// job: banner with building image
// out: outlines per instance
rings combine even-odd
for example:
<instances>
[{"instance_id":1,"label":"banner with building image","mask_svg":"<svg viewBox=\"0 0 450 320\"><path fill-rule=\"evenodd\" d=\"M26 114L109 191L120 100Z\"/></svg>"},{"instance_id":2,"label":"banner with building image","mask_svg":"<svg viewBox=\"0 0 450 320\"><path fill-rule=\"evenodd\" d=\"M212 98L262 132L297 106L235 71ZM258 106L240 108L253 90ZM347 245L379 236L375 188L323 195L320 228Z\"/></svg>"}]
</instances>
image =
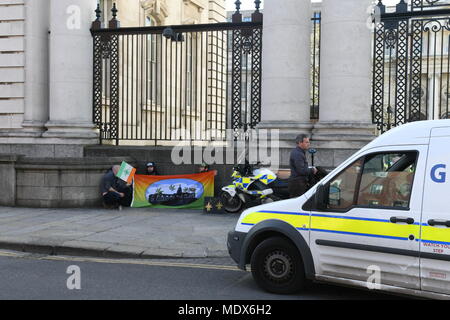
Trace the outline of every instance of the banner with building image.
<instances>
[{"instance_id":1,"label":"banner with building image","mask_svg":"<svg viewBox=\"0 0 450 320\"><path fill-rule=\"evenodd\" d=\"M214 172L208 172L196 174L164 176L138 175L134 175L133 201L131 206L137 208L145 207L164 208L191 209L197 209L202 210L204 206L204 197L214 197Z\"/></svg>"}]
</instances>

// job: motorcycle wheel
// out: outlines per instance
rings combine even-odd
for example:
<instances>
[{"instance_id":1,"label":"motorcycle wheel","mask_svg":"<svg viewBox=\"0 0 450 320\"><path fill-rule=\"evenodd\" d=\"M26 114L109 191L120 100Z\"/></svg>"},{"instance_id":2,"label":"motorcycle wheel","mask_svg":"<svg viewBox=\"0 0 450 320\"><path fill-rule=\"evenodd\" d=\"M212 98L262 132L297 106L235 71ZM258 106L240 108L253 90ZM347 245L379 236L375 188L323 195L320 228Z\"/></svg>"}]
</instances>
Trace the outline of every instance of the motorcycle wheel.
<instances>
[{"instance_id":1,"label":"motorcycle wheel","mask_svg":"<svg viewBox=\"0 0 450 320\"><path fill-rule=\"evenodd\" d=\"M223 192L219 195L223 203L225 211L229 212L230 213L235 213L240 211L243 205L242 201L237 195L233 197L228 193L227 192Z\"/></svg>"}]
</instances>

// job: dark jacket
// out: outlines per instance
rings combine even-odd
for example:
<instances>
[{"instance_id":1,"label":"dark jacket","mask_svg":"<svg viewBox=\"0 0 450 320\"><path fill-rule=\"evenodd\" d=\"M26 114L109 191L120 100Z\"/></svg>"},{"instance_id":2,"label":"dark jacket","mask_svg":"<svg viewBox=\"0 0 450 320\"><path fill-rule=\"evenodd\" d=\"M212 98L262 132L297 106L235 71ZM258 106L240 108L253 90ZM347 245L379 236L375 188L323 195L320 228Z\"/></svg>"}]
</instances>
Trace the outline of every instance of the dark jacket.
<instances>
[{"instance_id":1,"label":"dark jacket","mask_svg":"<svg viewBox=\"0 0 450 320\"><path fill-rule=\"evenodd\" d=\"M101 194L108 192L111 187L115 189L116 191L121 192L125 192L127 188L126 183L121 180L115 176L112 170L109 170L102 178L100 185Z\"/></svg>"},{"instance_id":2,"label":"dark jacket","mask_svg":"<svg viewBox=\"0 0 450 320\"><path fill-rule=\"evenodd\" d=\"M291 151L289 163L290 164L291 174L290 179L304 178L306 182L309 177L313 175L313 169L309 167L306 157L306 151L297 146L296 148Z\"/></svg>"}]
</instances>

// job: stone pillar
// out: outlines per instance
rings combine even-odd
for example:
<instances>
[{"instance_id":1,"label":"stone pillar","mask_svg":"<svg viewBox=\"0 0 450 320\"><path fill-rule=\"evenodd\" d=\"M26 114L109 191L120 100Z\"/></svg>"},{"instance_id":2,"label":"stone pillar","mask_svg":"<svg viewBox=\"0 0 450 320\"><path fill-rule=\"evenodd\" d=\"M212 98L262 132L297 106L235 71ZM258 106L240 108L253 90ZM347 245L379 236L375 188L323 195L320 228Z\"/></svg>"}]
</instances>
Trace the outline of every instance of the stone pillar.
<instances>
[{"instance_id":1,"label":"stone pillar","mask_svg":"<svg viewBox=\"0 0 450 320\"><path fill-rule=\"evenodd\" d=\"M25 57L25 71L26 75L25 88L25 101L24 120L22 124L23 131L27 136L38 137L45 131L45 124L48 120L49 112L48 82L49 80L48 48L50 4L50 0L27 0L25 3L26 12L25 35L26 46Z\"/></svg>"},{"instance_id":2,"label":"stone pillar","mask_svg":"<svg viewBox=\"0 0 450 320\"><path fill-rule=\"evenodd\" d=\"M343 1L329 0L323 0L322 7L321 62L320 120L314 127L312 139L315 146L319 148L318 159L323 159L316 164L333 167L338 165L350 155L372 140L374 136L374 126L371 122L371 83L372 77L371 46L373 35L368 23L370 17L368 10L373 0L347 0Z\"/></svg>"},{"instance_id":3,"label":"stone pillar","mask_svg":"<svg viewBox=\"0 0 450 320\"><path fill-rule=\"evenodd\" d=\"M46 124L48 131L42 136L48 138L75 139L81 144L97 143L97 134L94 130L92 115L93 41L90 32L91 23L95 18L96 0L50 0L50 111L49 120Z\"/></svg>"},{"instance_id":4,"label":"stone pillar","mask_svg":"<svg viewBox=\"0 0 450 320\"><path fill-rule=\"evenodd\" d=\"M310 81L311 51L310 47L311 35L311 0L266 0L264 6L263 45L262 104L261 122L257 128L264 129L280 129L280 142L282 165L287 165L285 154L295 146L295 137L301 133L309 134L312 127L310 119Z\"/></svg>"}]
</instances>

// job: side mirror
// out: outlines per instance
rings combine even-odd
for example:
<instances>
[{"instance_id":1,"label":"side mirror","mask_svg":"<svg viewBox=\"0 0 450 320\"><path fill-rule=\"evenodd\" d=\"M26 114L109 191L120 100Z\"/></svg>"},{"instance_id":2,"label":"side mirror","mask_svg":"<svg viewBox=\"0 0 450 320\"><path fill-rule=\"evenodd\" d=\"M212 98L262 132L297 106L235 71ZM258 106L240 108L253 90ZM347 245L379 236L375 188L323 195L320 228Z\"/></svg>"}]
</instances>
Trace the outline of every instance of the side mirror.
<instances>
[{"instance_id":1,"label":"side mirror","mask_svg":"<svg viewBox=\"0 0 450 320\"><path fill-rule=\"evenodd\" d=\"M317 210L323 211L327 209L328 197L328 188L324 185L321 184L317 187L314 199L314 208Z\"/></svg>"}]
</instances>

